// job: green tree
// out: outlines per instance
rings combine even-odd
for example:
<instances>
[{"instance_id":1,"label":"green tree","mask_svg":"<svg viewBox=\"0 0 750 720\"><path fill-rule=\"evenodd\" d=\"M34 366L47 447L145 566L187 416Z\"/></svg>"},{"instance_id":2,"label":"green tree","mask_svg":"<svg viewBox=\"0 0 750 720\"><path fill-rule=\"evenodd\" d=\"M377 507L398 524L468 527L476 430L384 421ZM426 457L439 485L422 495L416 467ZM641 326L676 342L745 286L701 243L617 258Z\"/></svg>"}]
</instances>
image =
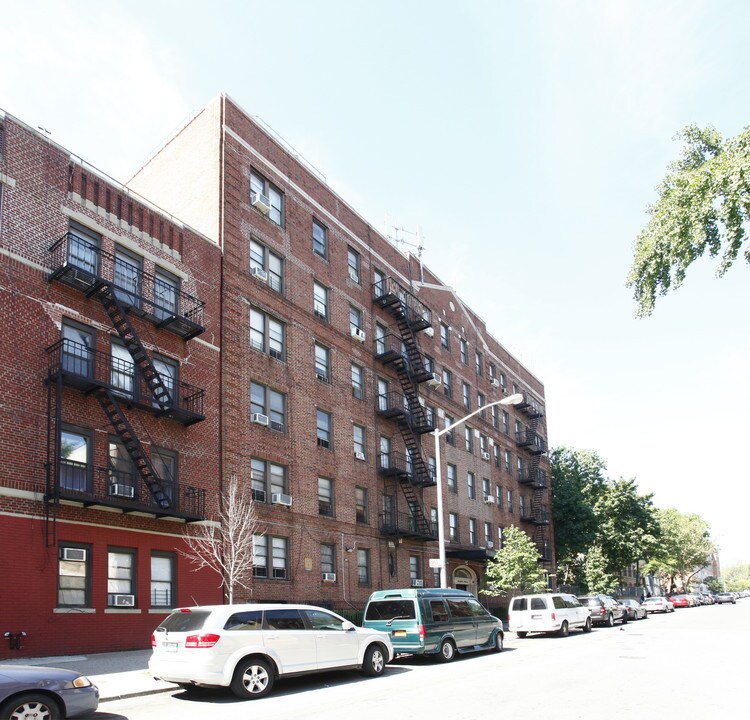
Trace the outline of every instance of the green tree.
<instances>
[{"instance_id":1,"label":"green tree","mask_svg":"<svg viewBox=\"0 0 750 720\"><path fill-rule=\"evenodd\" d=\"M717 273L720 278L732 266L747 238L747 224L750 219L750 126L734 138L725 140L713 127L702 128L692 125L683 129L679 135L686 142L681 159L670 165L668 173L658 188L659 198L649 209L650 221L637 238L633 265L627 279L627 286L633 288L639 317L649 316L653 311L657 295L664 295L673 287L679 287L683 281L688 267L707 252L713 257L722 254ZM750 264L750 247L745 247L744 258Z\"/></svg>"},{"instance_id":2,"label":"green tree","mask_svg":"<svg viewBox=\"0 0 750 720\"><path fill-rule=\"evenodd\" d=\"M705 566L707 558L713 550L708 523L696 514L683 514L674 508L656 510L657 519L660 529L660 540L647 564L646 569L657 574L666 586L668 592L674 591L675 587L687 588L692 577Z\"/></svg>"},{"instance_id":3,"label":"green tree","mask_svg":"<svg viewBox=\"0 0 750 720\"><path fill-rule=\"evenodd\" d=\"M617 579L615 575L607 571L607 562L601 547L594 545L588 551L582 567L583 580L588 592L593 594L600 593L609 594L614 590L617 584Z\"/></svg>"},{"instance_id":4,"label":"green tree","mask_svg":"<svg viewBox=\"0 0 750 720\"><path fill-rule=\"evenodd\" d=\"M707 588L713 593L721 592L723 590L721 581L717 578L712 576L707 576L703 581Z\"/></svg>"},{"instance_id":5,"label":"green tree","mask_svg":"<svg viewBox=\"0 0 750 720\"><path fill-rule=\"evenodd\" d=\"M558 578L565 584L575 583L581 560L596 539L599 522L593 507L606 486L606 462L594 451L560 447L550 451L555 545L558 567Z\"/></svg>"},{"instance_id":6,"label":"green tree","mask_svg":"<svg viewBox=\"0 0 750 720\"><path fill-rule=\"evenodd\" d=\"M750 564L739 564L727 568L723 573L724 578L726 582L726 589L729 591L738 592L744 590L750 590Z\"/></svg>"},{"instance_id":7,"label":"green tree","mask_svg":"<svg viewBox=\"0 0 750 720\"><path fill-rule=\"evenodd\" d=\"M652 501L652 495L639 495L635 479L620 479L607 483L594 505L594 514L598 521L597 534L597 544L602 554L608 572L614 574L642 558L650 556L655 545L660 531Z\"/></svg>"},{"instance_id":8,"label":"green tree","mask_svg":"<svg viewBox=\"0 0 750 720\"><path fill-rule=\"evenodd\" d=\"M537 592L547 588L547 577L539 565L540 555L535 544L527 534L515 526L511 526L503 531L503 546L487 564L486 574L487 586L482 592L488 595L500 595L510 591L531 592Z\"/></svg>"}]
</instances>

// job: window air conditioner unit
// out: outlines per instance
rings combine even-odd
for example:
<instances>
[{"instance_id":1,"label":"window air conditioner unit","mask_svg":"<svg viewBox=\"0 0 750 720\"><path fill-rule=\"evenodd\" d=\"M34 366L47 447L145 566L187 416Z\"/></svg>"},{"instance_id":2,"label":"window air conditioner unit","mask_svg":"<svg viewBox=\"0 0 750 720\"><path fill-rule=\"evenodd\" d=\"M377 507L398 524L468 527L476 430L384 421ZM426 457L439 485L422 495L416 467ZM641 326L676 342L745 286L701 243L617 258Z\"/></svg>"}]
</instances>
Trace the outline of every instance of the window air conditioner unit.
<instances>
[{"instance_id":1,"label":"window air conditioner unit","mask_svg":"<svg viewBox=\"0 0 750 720\"><path fill-rule=\"evenodd\" d=\"M133 594L115 594L110 596L111 600L110 604L119 607L135 607L135 598Z\"/></svg>"},{"instance_id":2,"label":"window air conditioner unit","mask_svg":"<svg viewBox=\"0 0 750 720\"><path fill-rule=\"evenodd\" d=\"M484 498L484 500L485 504L490 505L495 503L495 499L491 496L488 496Z\"/></svg>"},{"instance_id":3,"label":"window air conditioner unit","mask_svg":"<svg viewBox=\"0 0 750 720\"><path fill-rule=\"evenodd\" d=\"M500 387L500 383L498 379L494 377L490 379L490 383L492 387L498 388Z\"/></svg>"},{"instance_id":4,"label":"window air conditioner unit","mask_svg":"<svg viewBox=\"0 0 750 720\"><path fill-rule=\"evenodd\" d=\"M354 455L357 460L365 461L366 458L364 453L360 451L356 451L355 450Z\"/></svg>"},{"instance_id":5,"label":"window air conditioner unit","mask_svg":"<svg viewBox=\"0 0 750 720\"><path fill-rule=\"evenodd\" d=\"M325 582L335 582L336 580L336 574L334 573L322 573L322 580Z\"/></svg>"},{"instance_id":6,"label":"window air conditioner unit","mask_svg":"<svg viewBox=\"0 0 750 720\"><path fill-rule=\"evenodd\" d=\"M482 459L487 461L490 459L490 455L489 452L483 451L482 454Z\"/></svg>"},{"instance_id":7,"label":"window air conditioner unit","mask_svg":"<svg viewBox=\"0 0 750 720\"><path fill-rule=\"evenodd\" d=\"M251 205L266 215L271 211L269 197L257 192L253 192L251 195Z\"/></svg>"},{"instance_id":8,"label":"window air conditioner unit","mask_svg":"<svg viewBox=\"0 0 750 720\"><path fill-rule=\"evenodd\" d=\"M357 272L357 271L352 268L349 268L348 275L349 273L349 278L353 281L358 283L359 281L359 276Z\"/></svg>"},{"instance_id":9,"label":"window air conditioner unit","mask_svg":"<svg viewBox=\"0 0 750 720\"><path fill-rule=\"evenodd\" d=\"M421 579L412 579L411 582L411 587L423 587L425 582Z\"/></svg>"},{"instance_id":10,"label":"window air conditioner unit","mask_svg":"<svg viewBox=\"0 0 750 720\"><path fill-rule=\"evenodd\" d=\"M430 337L434 337L434 330L432 326L428 326L428 327L424 329L424 333L428 336Z\"/></svg>"},{"instance_id":11,"label":"window air conditioner unit","mask_svg":"<svg viewBox=\"0 0 750 720\"><path fill-rule=\"evenodd\" d=\"M67 547L63 548L62 557L63 560L70 561L85 562L87 558L87 553L86 549L80 548L75 548Z\"/></svg>"},{"instance_id":12,"label":"window air conditioner unit","mask_svg":"<svg viewBox=\"0 0 750 720\"><path fill-rule=\"evenodd\" d=\"M252 267L250 271L251 276L259 279L263 281L263 282L267 282L268 278L268 275L266 271L262 269L256 267Z\"/></svg>"},{"instance_id":13,"label":"window air conditioner unit","mask_svg":"<svg viewBox=\"0 0 750 720\"><path fill-rule=\"evenodd\" d=\"M253 423L265 426L268 426L269 422L269 416L259 413L253 413L251 419Z\"/></svg>"},{"instance_id":14,"label":"window air conditioner unit","mask_svg":"<svg viewBox=\"0 0 750 720\"><path fill-rule=\"evenodd\" d=\"M442 379L438 373L433 373L432 378L427 381L427 385L434 387L439 387L442 383Z\"/></svg>"},{"instance_id":15,"label":"window air conditioner unit","mask_svg":"<svg viewBox=\"0 0 750 720\"><path fill-rule=\"evenodd\" d=\"M110 494L114 496L132 498L135 496L135 488L129 485L116 483L112 483L114 484L110 484Z\"/></svg>"},{"instance_id":16,"label":"window air conditioner unit","mask_svg":"<svg viewBox=\"0 0 750 720\"><path fill-rule=\"evenodd\" d=\"M494 547L494 542L490 541L487 541L486 544L486 549L493 549Z\"/></svg>"},{"instance_id":17,"label":"window air conditioner unit","mask_svg":"<svg viewBox=\"0 0 750 720\"><path fill-rule=\"evenodd\" d=\"M365 332L358 328L352 328L351 333L351 337L360 342L364 342L366 337Z\"/></svg>"},{"instance_id":18,"label":"window air conditioner unit","mask_svg":"<svg viewBox=\"0 0 750 720\"><path fill-rule=\"evenodd\" d=\"M286 506L290 507L292 504L292 496L287 494L279 493L273 493L271 496L271 500L272 504L277 504Z\"/></svg>"}]
</instances>

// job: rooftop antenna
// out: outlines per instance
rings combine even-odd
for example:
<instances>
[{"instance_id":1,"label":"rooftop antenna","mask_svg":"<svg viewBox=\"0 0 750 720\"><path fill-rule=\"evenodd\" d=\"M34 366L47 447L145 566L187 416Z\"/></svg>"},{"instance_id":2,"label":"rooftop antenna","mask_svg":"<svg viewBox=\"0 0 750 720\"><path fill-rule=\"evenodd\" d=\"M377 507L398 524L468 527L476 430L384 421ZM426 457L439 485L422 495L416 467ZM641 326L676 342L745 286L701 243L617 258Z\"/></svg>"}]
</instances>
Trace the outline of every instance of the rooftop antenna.
<instances>
[{"instance_id":1,"label":"rooftop antenna","mask_svg":"<svg viewBox=\"0 0 750 720\"><path fill-rule=\"evenodd\" d=\"M422 260L422 255L425 249L423 242L422 227L418 226L416 231L412 231L402 227L388 225L388 219L386 214L386 237L399 248L406 246L416 249L416 255L419 262L420 272L420 282L424 283L424 272ZM408 236L408 240L403 237L404 234ZM394 235L388 231L393 230Z\"/></svg>"}]
</instances>

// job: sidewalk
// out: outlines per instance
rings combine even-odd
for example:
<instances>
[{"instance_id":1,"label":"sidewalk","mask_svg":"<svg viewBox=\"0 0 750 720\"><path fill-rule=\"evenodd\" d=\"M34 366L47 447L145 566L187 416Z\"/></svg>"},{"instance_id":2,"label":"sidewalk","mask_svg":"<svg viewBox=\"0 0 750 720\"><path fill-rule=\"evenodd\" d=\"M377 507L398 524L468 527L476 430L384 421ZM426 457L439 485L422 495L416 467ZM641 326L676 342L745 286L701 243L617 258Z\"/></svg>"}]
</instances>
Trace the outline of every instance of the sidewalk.
<instances>
[{"instance_id":1,"label":"sidewalk","mask_svg":"<svg viewBox=\"0 0 750 720\"><path fill-rule=\"evenodd\" d=\"M86 675L98 686L100 694L100 702L161 692L175 691L178 687L174 684L155 680L149 673L147 667L151 649L70 656L62 656L0 660L1 664L41 665L71 669Z\"/></svg>"}]
</instances>

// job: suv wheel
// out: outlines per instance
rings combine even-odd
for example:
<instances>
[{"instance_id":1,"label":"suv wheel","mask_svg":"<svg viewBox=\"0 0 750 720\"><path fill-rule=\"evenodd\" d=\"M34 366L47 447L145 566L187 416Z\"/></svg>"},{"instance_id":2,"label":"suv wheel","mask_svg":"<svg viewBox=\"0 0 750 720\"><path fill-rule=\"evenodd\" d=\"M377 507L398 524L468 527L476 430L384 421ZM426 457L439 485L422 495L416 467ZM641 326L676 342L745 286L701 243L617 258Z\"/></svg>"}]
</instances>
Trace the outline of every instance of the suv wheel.
<instances>
[{"instance_id":1,"label":"suv wheel","mask_svg":"<svg viewBox=\"0 0 750 720\"><path fill-rule=\"evenodd\" d=\"M592 622L590 617L588 617L583 627L583 632L586 633L590 633L592 630Z\"/></svg>"},{"instance_id":2,"label":"suv wheel","mask_svg":"<svg viewBox=\"0 0 750 720\"><path fill-rule=\"evenodd\" d=\"M382 675L385 669L386 661L382 648L378 645L374 644L368 647L365 653L363 665L363 671L365 675L372 676L377 676Z\"/></svg>"},{"instance_id":3,"label":"suv wheel","mask_svg":"<svg viewBox=\"0 0 750 720\"><path fill-rule=\"evenodd\" d=\"M455 655L455 647L452 641L448 639L442 641L439 652L439 657L440 661L445 662L450 662L454 659Z\"/></svg>"},{"instance_id":4,"label":"suv wheel","mask_svg":"<svg viewBox=\"0 0 750 720\"><path fill-rule=\"evenodd\" d=\"M257 658L241 661L236 668L230 687L235 695L243 699L256 699L268 695L273 687L274 679L273 669L269 663L262 659Z\"/></svg>"},{"instance_id":5,"label":"suv wheel","mask_svg":"<svg viewBox=\"0 0 750 720\"><path fill-rule=\"evenodd\" d=\"M609 627L613 627L614 625L614 618L612 613L610 612L607 617L606 621L606 625Z\"/></svg>"}]
</instances>

